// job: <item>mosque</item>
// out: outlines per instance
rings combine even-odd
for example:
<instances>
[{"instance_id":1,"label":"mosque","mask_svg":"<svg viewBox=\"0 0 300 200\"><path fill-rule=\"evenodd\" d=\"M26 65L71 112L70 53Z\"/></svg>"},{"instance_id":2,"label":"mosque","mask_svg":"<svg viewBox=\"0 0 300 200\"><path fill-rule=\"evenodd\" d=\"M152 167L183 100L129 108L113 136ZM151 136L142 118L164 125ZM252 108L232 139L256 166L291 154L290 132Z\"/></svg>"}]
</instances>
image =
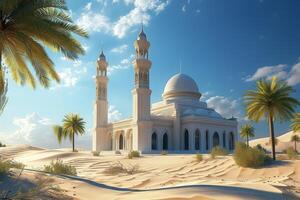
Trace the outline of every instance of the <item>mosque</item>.
<instances>
[{"instance_id":1,"label":"mosque","mask_svg":"<svg viewBox=\"0 0 300 200\"><path fill-rule=\"evenodd\" d=\"M107 87L108 83L107 70L108 65L103 50L97 62L96 83L96 100L94 106L94 110L93 147L93 151L125 151L137 150L143 153L159 153L164 150L170 152L195 152L206 153L216 146L220 146L230 151L234 150L234 144L238 140L237 127L238 124L235 118L227 119L223 117L213 109L208 107L206 102L200 101L201 94L196 83L190 76L180 73L175 75L168 80L165 86L162 96L162 101L151 104L151 90L149 86L149 74L152 63L149 59L149 51L150 44L143 29L142 29L134 43L135 51L135 58L132 63L134 68L135 85L131 92L133 97L132 108L132 117L111 123L108 122L108 114Z\"/></svg>"}]
</instances>

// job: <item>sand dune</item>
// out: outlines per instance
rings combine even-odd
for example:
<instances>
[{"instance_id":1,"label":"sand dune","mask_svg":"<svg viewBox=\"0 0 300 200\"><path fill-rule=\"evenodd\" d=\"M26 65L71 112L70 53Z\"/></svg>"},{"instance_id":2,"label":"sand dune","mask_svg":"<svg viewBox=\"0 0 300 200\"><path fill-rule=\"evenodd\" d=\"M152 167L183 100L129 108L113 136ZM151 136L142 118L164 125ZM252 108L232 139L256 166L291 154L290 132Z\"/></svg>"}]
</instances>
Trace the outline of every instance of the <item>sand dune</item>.
<instances>
[{"instance_id":1,"label":"sand dune","mask_svg":"<svg viewBox=\"0 0 300 200\"><path fill-rule=\"evenodd\" d=\"M278 142L276 146L276 150L277 152L281 152L289 147L294 147L294 143L290 141L292 136L295 135L296 135L300 136L300 132L296 132L290 131L277 137ZM269 142L269 137L264 137L266 138L261 138L249 141L249 145L251 146L255 146L259 144L263 146L263 147L269 151L271 151L271 146ZM300 152L300 144L298 144L297 147L297 151Z\"/></svg>"},{"instance_id":2,"label":"sand dune","mask_svg":"<svg viewBox=\"0 0 300 200\"><path fill-rule=\"evenodd\" d=\"M35 148L28 146L16 146L12 147L0 148L0 155L9 158L19 161L25 164L26 168L40 170L45 165L56 159L60 159L67 163L76 167L78 174L81 179L57 179L62 188L75 192L80 199L96 199L100 194L102 198L107 197L107 199L141 199L145 195L149 199L176 199L180 198L193 199L224 199L224 195L228 197L227 199L271 199L282 199L281 191L274 186L299 186L300 182L300 161L283 161L278 164L258 169L242 168L237 166L231 156L220 157L212 160L206 155L204 160L200 162L196 162L194 155L147 155L134 159L128 159L123 155L106 155L97 157L92 156L90 152L85 152L73 153L68 150L51 150ZM104 170L118 162L122 163L125 166L131 166L138 165L140 172L132 175L127 174L111 175L104 173Z\"/></svg>"}]
</instances>

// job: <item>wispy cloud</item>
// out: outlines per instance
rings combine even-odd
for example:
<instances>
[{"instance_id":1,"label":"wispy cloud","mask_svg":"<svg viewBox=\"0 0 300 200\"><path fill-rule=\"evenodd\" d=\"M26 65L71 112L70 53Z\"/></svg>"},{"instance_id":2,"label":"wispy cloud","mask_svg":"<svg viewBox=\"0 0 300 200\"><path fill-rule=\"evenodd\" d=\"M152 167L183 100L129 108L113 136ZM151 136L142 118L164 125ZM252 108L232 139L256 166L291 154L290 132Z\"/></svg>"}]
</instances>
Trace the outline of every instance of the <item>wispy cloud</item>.
<instances>
[{"instance_id":1,"label":"wispy cloud","mask_svg":"<svg viewBox=\"0 0 300 200\"><path fill-rule=\"evenodd\" d=\"M128 49L128 45L124 44L124 45L119 46L112 49L111 50L112 53L122 53Z\"/></svg>"},{"instance_id":2,"label":"wispy cloud","mask_svg":"<svg viewBox=\"0 0 300 200\"><path fill-rule=\"evenodd\" d=\"M109 106L108 115L108 120L109 122L113 122L121 119L122 115L122 113L115 107L117 106L111 105Z\"/></svg>"},{"instance_id":3,"label":"wispy cloud","mask_svg":"<svg viewBox=\"0 0 300 200\"><path fill-rule=\"evenodd\" d=\"M143 22L146 26L150 21L152 13L158 14L164 10L169 3L169 0L123 0L126 6L134 6L127 14L119 16L117 20L113 21L107 16L101 12L92 11L92 2L87 3L85 7L83 12L77 21L76 20L77 24L83 27L87 30L91 32L96 32L111 33L118 38L123 38L129 31L133 26L139 25ZM107 1L103 0L97 0L100 2L107 5ZM116 0L111 3L119 3Z\"/></svg>"},{"instance_id":4,"label":"wispy cloud","mask_svg":"<svg viewBox=\"0 0 300 200\"><path fill-rule=\"evenodd\" d=\"M289 66L285 64L281 64L274 66L265 66L257 69L255 73L244 78L243 79L248 82L250 81L254 81L265 78L267 79L271 79L274 75L275 76L280 79L283 80L287 81L288 84L294 86L292 85L296 85L300 83L300 62L298 62L298 63L292 66L289 72L288 67Z\"/></svg>"}]
</instances>

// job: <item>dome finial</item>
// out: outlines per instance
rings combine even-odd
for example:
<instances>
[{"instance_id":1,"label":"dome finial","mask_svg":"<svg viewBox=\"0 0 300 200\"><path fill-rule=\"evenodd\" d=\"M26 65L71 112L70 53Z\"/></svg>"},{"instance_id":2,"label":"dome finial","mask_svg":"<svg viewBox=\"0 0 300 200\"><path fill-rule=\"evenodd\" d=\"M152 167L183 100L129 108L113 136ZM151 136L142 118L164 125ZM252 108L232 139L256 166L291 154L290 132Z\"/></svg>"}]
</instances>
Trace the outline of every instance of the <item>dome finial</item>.
<instances>
[{"instance_id":1,"label":"dome finial","mask_svg":"<svg viewBox=\"0 0 300 200\"><path fill-rule=\"evenodd\" d=\"M99 55L100 60L103 59L105 60L106 58L103 51L103 48L102 48L100 56Z\"/></svg>"},{"instance_id":2,"label":"dome finial","mask_svg":"<svg viewBox=\"0 0 300 200\"><path fill-rule=\"evenodd\" d=\"M141 30L138 36L138 39L143 39L147 40L146 33L145 35L144 29L143 20L141 24L142 26Z\"/></svg>"}]
</instances>

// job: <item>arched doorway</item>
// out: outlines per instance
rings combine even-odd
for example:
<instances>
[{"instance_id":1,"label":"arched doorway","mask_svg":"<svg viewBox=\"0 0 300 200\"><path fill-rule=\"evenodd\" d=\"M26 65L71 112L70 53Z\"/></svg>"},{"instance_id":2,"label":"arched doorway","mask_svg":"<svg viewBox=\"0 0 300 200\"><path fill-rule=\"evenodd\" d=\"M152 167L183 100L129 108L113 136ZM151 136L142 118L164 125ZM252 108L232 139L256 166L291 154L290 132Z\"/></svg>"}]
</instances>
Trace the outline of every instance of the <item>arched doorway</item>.
<instances>
[{"instance_id":1,"label":"arched doorway","mask_svg":"<svg viewBox=\"0 0 300 200\"><path fill-rule=\"evenodd\" d=\"M155 131L152 135L152 140L151 138L152 144L152 150L157 150L157 135Z\"/></svg>"},{"instance_id":2,"label":"arched doorway","mask_svg":"<svg viewBox=\"0 0 300 200\"><path fill-rule=\"evenodd\" d=\"M163 150L168 150L168 136L166 132L163 136Z\"/></svg>"},{"instance_id":3,"label":"arched doorway","mask_svg":"<svg viewBox=\"0 0 300 200\"><path fill-rule=\"evenodd\" d=\"M209 132L210 131L206 130L205 139L206 137L206 150L209 150Z\"/></svg>"},{"instance_id":4,"label":"arched doorway","mask_svg":"<svg viewBox=\"0 0 300 200\"><path fill-rule=\"evenodd\" d=\"M195 133L195 150L200 150L200 131L197 129Z\"/></svg>"},{"instance_id":5,"label":"arched doorway","mask_svg":"<svg viewBox=\"0 0 300 200\"><path fill-rule=\"evenodd\" d=\"M213 136L213 147L218 146L219 146L219 135L216 131Z\"/></svg>"},{"instance_id":6,"label":"arched doorway","mask_svg":"<svg viewBox=\"0 0 300 200\"><path fill-rule=\"evenodd\" d=\"M234 144L235 140L234 142L234 136L233 132L230 132L229 135L229 150L234 150Z\"/></svg>"},{"instance_id":7,"label":"arched doorway","mask_svg":"<svg viewBox=\"0 0 300 200\"><path fill-rule=\"evenodd\" d=\"M124 146L124 138L123 134L120 134L119 139L119 150L123 150Z\"/></svg>"},{"instance_id":8,"label":"arched doorway","mask_svg":"<svg viewBox=\"0 0 300 200\"><path fill-rule=\"evenodd\" d=\"M189 134L188 130L185 130L184 137L184 150L189 150Z\"/></svg>"}]
</instances>

